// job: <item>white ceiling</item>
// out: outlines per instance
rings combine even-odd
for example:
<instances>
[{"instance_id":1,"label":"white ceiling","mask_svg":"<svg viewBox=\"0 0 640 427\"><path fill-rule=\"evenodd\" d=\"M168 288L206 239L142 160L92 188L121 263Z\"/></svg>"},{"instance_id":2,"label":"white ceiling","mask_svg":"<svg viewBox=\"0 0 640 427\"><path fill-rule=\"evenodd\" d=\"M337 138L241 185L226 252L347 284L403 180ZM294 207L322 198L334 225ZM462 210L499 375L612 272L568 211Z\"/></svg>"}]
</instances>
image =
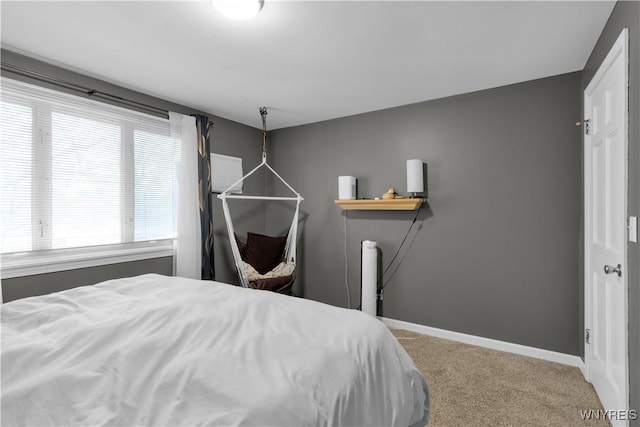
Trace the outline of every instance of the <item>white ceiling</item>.
<instances>
[{"instance_id":1,"label":"white ceiling","mask_svg":"<svg viewBox=\"0 0 640 427\"><path fill-rule=\"evenodd\" d=\"M1 46L122 86L260 128L259 106L267 105L269 130L325 120L565 73L582 69L611 11L615 2L579 1L500 1L496 2L422 1L268 1L255 19L241 23L220 16L208 1L49 1L1 1Z\"/></svg>"}]
</instances>

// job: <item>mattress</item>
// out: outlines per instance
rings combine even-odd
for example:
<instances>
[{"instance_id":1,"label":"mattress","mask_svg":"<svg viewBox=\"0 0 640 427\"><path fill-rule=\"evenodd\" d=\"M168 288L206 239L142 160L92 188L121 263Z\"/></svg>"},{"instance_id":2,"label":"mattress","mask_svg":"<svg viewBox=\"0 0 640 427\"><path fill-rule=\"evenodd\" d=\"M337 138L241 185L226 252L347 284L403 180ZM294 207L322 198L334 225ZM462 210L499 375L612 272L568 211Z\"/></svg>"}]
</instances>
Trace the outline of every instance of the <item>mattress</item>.
<instances>
[{"instance_id":1,"label":"mattress","mask_svg":"<svg viewBox=\"0 0 640 427\"><path fill-rule=\"evenodd\" d=\"M2 305L1 370L1 425L12 426L54 425L116 426L425 426L429 413L429 396L426 382L397 340L379 320L360 312L293 297L220 283L149 274L132 278L119 279L47 295L18 300Z\"/></svg>"}]
</instances>

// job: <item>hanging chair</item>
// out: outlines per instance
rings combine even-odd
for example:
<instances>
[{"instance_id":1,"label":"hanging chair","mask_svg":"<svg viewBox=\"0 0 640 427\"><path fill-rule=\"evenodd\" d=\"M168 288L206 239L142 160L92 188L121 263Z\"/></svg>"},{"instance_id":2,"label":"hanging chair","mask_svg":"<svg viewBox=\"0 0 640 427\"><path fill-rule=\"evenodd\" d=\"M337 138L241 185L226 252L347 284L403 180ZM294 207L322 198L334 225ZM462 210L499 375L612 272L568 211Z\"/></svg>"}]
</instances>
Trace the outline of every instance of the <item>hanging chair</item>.
<instances>
[{"instance_id":1,"label":"hanging chair","mask_svg":"<svg viewBox=\"0 0 640 427\"><path fill-rule=\"evenodd\" d=\"M262 107L259 111L262 117L263 129L262 159L261 163L217 196L221 200L230 244L237 272L242 286L257 289L269 290L287 294L291 294L291 289L295 280L296 256L296 248L300 201L304 199L266 162L266 108ZM288 233L284 236L273 237L254 233L247 233L247 237L244 241L236 235L229 210L228 199L294 201L296 202L295 212ZM265 167L279 179L295 196L289 197L257 196L230 194L230 190L263 167Z\"/></svg>"}]
</instances>

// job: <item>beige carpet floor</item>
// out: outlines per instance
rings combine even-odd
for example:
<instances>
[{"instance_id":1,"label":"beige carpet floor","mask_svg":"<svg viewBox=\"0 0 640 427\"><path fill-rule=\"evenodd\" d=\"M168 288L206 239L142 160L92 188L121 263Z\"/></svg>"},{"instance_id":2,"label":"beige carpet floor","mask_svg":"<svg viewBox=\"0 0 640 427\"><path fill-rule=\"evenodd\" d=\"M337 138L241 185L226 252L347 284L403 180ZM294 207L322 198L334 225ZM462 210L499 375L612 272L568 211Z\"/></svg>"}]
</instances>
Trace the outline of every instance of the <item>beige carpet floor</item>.
<instances>
[{"instance_id":1,"label":"beige carpet floor","mask_svg":"<svg viewBox=\"0 0 640 427\"><path fill-rule=\"evenodd\" d=\"M430 390L431 404L431 416L428 427L502 426L608 426L610 422L603 420L582 420L581 410L603 410L592 385L586 382L578 368L451 341L397 329L391 329L426 379Z\"/></svg>"}]
</instances>

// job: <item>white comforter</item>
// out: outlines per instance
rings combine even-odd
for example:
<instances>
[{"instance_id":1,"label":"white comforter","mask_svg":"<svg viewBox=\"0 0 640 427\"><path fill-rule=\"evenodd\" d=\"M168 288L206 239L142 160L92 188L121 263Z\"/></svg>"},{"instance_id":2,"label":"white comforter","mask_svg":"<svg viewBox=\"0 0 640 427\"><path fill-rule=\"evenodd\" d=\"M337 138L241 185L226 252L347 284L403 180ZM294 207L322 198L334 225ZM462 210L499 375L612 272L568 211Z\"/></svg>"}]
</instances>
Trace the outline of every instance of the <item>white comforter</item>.
<instances>
[{"instance_id":1,"label":"white comforter","mask_svg":"<svg viewBox=\"0 0 640 427\"><path fill-rule=\"evenodd\" d=\"M12 302L2 305L1 413L3 426L38 425L126 426L143 425L166 426L236 426L312 426L325 425L392 426L425 425L428 415L429 399L426 383L406 353L382 322L362 313L296 298L219 283L153 275L144 275Z\"/></svg>"}]
</instances>

